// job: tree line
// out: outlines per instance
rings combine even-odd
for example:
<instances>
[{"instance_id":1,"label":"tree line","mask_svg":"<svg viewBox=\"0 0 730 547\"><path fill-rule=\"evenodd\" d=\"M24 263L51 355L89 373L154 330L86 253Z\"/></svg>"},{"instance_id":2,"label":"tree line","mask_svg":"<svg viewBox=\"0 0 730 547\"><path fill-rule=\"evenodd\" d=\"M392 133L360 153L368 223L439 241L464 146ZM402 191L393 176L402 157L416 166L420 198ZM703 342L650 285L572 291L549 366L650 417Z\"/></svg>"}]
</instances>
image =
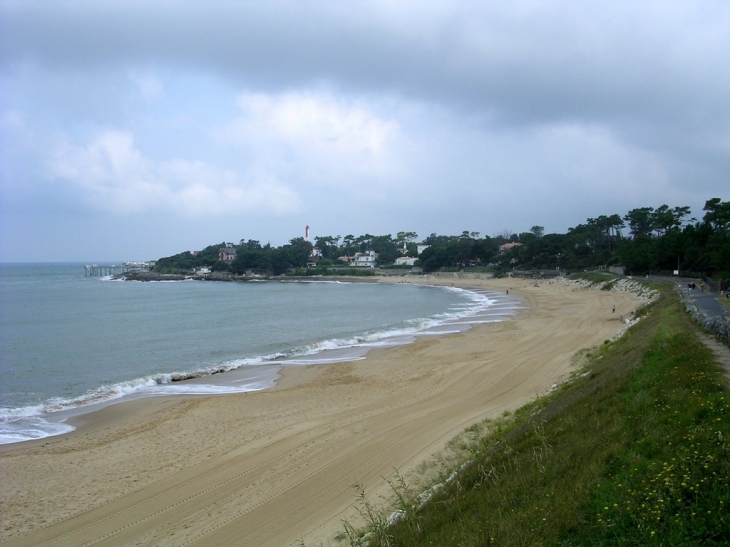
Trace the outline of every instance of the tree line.
<instances>
[{"instance_id":1,"label":"tree line","mask_svg":"<svg viewBox=\"0 0 730 547\"><path fill-rule=\"evenodd\" d=\"M345 266L356 253L374 251L377 255L377 265L382 266L393 264L398 257L405 256L417 257L416 232L399 232L395 237L388 235L375 236L370 234L355 236L351 234L344 236L316 236L313 243L301 237L291 239L288 244L278 247L273 247L269 244L262 245L258 240L242 240L237 244L227 242L211 245L199 252L193 253L188 251L160 259L156 263L154 270L161 273L173 273L188 272L205 266L215 271L228 271L237 275L241 275L250 270L271 275L280 275L295 269L306 269L316 249L318 267ZM229 265L219 261L219 250L226 247L236 250L236 259Z\"/></svg>"},{"instance_id":2,"label":"tree line","mask_svg":"<svg viewBox=\"0 0 730 547\"><path fill-rule=\"evenodd\" d=\"M240 274L252 270L277 275L296 269L306 269L316 248L318 269L345 265L349 258L360 252L373 251L378 254L377 265L382 266L392 265L399 256L418 257L418 264L426 272L448 269L488 267L498 274L513 269L558 269L570 271L589 269L601 266L624 266L628 273L638 275L658 270L669 271L675 270L696 272L730 279L730 202L715 198L705 202L702 219L692 218L690 208L685 206L673 207L667 206L635 208L624 214L601 215L571 228L564 234L545 234L543 227L537 225L522 233L505 233L481 237L479 232L466 231L454 236L431 234L422 242L429 246L419 255L417 251L417 233L400 231L396 235L326 236L315 237L313 243L301 237L290 240L288 244L278 247L252 240L212 245L197 253L187 252L158 260L155 269L161 273L185 271L203 267ZM236 249L237 257L230 265L218 261L219 248L227 246ZM506 243L517 243L506 250Z\"/></svg>"}]
</instances>

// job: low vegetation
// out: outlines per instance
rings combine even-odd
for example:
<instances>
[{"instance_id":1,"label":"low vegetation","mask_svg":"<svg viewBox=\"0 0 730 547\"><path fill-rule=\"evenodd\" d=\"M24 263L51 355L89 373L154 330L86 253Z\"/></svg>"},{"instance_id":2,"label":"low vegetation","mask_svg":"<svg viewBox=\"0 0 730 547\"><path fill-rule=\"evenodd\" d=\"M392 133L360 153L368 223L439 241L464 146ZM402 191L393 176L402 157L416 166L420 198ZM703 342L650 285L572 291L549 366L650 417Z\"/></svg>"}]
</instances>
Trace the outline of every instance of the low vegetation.
<instances>
[{"instance_id":1,"label":"low vegetation","mask_svg":"<svg viewBox=\"0 0 730 547\"><path fill-rule=\"evenodd\" d=\"M711 353L698 339L697 329L674 292L665 292L641 314L641 320L616 341L608 341L585 356L585 364L569 383L511 415L473 426L456 443L467 456L466 463L442 468L439 487L431 488L426 496L413 493L398 475L390 482L396 497L396 513L370 505L364 491L360 490L359 507L369 526L360 531L347 524L342 540L353 545L387 546L586 545L728 545L730 538L730 398L727 381Z\"/></svg>"}]
</instances>

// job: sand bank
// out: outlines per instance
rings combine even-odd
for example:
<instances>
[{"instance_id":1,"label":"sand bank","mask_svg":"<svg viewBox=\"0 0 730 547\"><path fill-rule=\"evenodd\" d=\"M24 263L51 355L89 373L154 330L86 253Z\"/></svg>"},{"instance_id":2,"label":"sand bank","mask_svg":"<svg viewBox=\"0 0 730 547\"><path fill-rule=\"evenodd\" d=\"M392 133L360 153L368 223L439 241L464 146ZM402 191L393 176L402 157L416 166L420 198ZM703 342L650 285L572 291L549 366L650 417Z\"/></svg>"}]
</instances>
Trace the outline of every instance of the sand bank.
<instances>
[{"instance_id":1,"label":"sand bank","mask_svg":"<svg viewBox=\"0 0 730 547\"><path fill-rule=\"evenodd\" d=\"M564 285L515 280L484 280L431 279L424 281L470 287L490 287L519 295L530 308L509 322L476 326L464 334L422 339L411 345L372 352L365 361L285 369L278 386L270 391L231 396L156 398L115 405L77 419L74 433L0 448L0 507L3 545L249 545L254 546L335 545L334 536L342 531L342 520L355 521L356 483L376 498L388 491L382 477L392 477L396 469L406 477L437 454L451 438L476 421L516 408L549 389L569 373L574 353L613 337L623 326L617 319L639 306L636 296L593 290L576 290Z\"/></svg>"}]
</instances>

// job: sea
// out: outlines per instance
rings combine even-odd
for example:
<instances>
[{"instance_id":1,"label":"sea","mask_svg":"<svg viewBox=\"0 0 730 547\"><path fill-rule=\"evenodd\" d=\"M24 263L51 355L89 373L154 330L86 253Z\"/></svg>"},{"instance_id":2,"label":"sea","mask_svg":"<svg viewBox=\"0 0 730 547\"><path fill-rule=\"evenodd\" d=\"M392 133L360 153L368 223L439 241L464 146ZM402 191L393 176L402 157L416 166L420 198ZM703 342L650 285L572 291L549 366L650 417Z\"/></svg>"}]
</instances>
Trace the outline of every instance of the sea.
<instances>
[{"instance_id":1,"label":"sea","mask_svg":"<svg viewBox=\"0 0 730 547\"><path fill-rule=\"evenodd\" d=\"M282 367L365 359L370 349L411 343L419 337L461 332L474 324L507 320L522 307L513 297L494 291L400 283L389 284L329 281L325 278L306 280L219 282L197 280L145 282L86 276L83 263L35 263L31 264L0 264L0 444L19 442L61 434L73 430L68 419L109 404L141 397L250 392L273 387Z\"/></svg>"}]
</instances>

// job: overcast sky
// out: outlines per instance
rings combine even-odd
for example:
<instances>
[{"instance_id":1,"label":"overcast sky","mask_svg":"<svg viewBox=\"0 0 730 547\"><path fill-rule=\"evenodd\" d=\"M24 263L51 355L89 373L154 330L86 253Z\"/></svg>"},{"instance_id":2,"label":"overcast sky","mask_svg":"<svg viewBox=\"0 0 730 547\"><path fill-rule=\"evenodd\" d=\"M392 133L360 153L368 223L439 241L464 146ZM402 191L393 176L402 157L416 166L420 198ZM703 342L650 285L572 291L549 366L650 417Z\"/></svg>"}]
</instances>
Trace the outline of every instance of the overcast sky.
<instances>
[{"instance_id":1,"label":"overcast sky","mask_svg":"<svg viewBox=\"0 0 730 547\"><path fill-rule=\"evenodd\" d=\"M282 245L311 227L311 236L381 235L414 230L422 239L431 234L525 232L535 225L560 234L593 216L625 213L638 206L689 206L697 219L707 198L730 198L730 1L458 1L444 2L272 1L0 1L0 261L77 261L146 260L242 238Z\"/></svg>"}]
</instances>

